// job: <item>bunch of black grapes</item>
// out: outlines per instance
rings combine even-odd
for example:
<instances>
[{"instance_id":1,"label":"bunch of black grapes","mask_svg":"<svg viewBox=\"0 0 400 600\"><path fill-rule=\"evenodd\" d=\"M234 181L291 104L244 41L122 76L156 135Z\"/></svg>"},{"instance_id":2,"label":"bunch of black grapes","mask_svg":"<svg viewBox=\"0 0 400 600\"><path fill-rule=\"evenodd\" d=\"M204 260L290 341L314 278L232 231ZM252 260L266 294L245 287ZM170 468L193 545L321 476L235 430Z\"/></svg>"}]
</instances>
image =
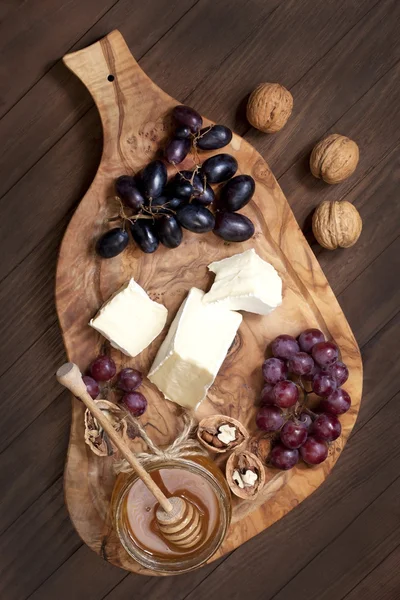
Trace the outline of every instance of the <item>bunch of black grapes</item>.
<instances>
[{"instance_id":1,"label":"bunch of black grapes","mask_svg":"<svg viewBox=\"0 0 400 600\"><path fill-rule=\"evenodd\" d=\"M129 217L123 211L124 219L123 226L113 228L101 236L96 245L96 251L102 258L112 258L121 253L129 244L129 234L125 226L127 221L133 239L144 253L154 253L160 243L169 248L176 248L182 243L183 228L199 234L211 231L216 235L229 242L244 242L254 235L254 226L250 219L237 212L251 200L255 190L255 180L249 175L235 175L239 166L236 159L229 154L221 153L212 156L192 170L179 171L168 181L166 164L161 160L153 160L139 173L133 176L123 175L115 181L115 191L125 209L129 209ZM229 144L232 138L232 131L221 124L202 128L202 118L195 110L187 106L179 105L173 109L172 114L176 127L164 151L165 160L172 165L179 165L191 151L196 158L199 151L217 150ZM216 197L213 184L223 184Z\"/></svg>"}]
</instances>

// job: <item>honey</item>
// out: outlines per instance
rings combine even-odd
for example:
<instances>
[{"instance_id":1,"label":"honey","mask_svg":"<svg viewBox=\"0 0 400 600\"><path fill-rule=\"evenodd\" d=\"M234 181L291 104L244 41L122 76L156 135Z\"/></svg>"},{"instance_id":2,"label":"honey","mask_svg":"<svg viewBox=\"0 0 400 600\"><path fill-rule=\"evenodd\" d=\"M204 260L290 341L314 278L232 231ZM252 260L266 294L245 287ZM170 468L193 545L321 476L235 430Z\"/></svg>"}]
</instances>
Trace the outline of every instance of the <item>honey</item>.
<instances>
[{"instance_id":1,"label":"honey","mask_svg":"<svg viewBox=\"0 0 400 600\"><path fill-rule=\"evenodd\" d=\"M178 459L171 461L161 461L149 464L148 469L151 476L167 497L180 497L195 505L200 514L203 534L200 543L193 548L187 549L180 548L167 541L161 533L155 517L158 502L140 479L133 475L127 477L116 486L114 501L116 505L115 516L116 529L122 543L129 554L145 567L163 573L188 571L199 566L208 560L221 544L226 532L230 519L230 501L229 490L221 472L212 461L201 456L190 459Z\"/></svg>"},{"instance_id":2,"label":"honey","mask_svg":"<svg viewBox=\"0 0 400 600\"><path fill-rule=\"evenodd\" d=\"M135 543L146 552L161 557L175 557L192 552L197 552L197 548L189 550L180 549L166 541L160 533L155 516L155 511L158 505L157 501L141 480L137 480L132 486L125 500L125 509L131 535ZM215 531L218 521L218 500L210 484L200 475L181 468L163 469L151 472L151 476L167 497L177 496L186 499L197 507L200 513L204 540L208 539Z\"/></svg>"}]
</instances>

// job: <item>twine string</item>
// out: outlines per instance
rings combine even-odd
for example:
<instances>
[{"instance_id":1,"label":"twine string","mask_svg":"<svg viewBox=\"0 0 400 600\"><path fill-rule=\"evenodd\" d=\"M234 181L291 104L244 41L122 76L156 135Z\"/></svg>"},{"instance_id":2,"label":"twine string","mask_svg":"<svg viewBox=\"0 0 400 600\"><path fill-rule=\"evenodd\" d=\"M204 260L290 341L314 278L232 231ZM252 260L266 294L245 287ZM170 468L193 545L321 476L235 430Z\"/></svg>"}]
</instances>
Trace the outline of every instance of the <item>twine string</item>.
<instances>
[{"instance_id":1,"label":"twine string","mask_svg":"<svg viewBox=\"0 0 400 600\"><path fill-rule=\"evenodd\" d=\"M135 429L135 433L145 442L150 452L140 452L135 455L141 462L146 461L146 464L151 464L160 460L174 460L188 455L207 456L207 451L198 442L193 436L193 432L195 424L194 418L184 412L183 417L184 428L179 435L170 446L163 448L157 446L148 435L145 429L133 416L127 414L127 419L131 422ZM127 460L123 458L115 463L114 468L116 473L130 473L134 471Z\"/></svg>"}]
</instances>

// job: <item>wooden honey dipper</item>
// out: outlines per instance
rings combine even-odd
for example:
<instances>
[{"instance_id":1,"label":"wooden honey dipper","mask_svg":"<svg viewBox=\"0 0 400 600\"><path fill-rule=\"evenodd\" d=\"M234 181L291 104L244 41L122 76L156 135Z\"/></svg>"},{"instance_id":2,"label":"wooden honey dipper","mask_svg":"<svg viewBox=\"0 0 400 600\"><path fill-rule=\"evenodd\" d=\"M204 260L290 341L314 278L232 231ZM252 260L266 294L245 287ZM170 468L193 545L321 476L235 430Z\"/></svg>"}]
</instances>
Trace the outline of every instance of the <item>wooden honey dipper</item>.
<instances>
[{"instance_id":1,"label":"wooden honey dipper","mask_svg":"<svg viewBox=\"0 0 400 600\"><path fill-rule=\"evenodd\" d=\"M126 443L115 430L109 420L98 407L87 391L86 386L82 379L81 372L76 364L69 362L60 367L56 374L57 380L83 402L130 465L159 503L156 512L156 518L160 531L165 539L177 547L184 549L190 549L196 547L204 540L202 519L198 507L183 498L179 497L167 498L145 469Z\"/></svg>"}]
</instances>

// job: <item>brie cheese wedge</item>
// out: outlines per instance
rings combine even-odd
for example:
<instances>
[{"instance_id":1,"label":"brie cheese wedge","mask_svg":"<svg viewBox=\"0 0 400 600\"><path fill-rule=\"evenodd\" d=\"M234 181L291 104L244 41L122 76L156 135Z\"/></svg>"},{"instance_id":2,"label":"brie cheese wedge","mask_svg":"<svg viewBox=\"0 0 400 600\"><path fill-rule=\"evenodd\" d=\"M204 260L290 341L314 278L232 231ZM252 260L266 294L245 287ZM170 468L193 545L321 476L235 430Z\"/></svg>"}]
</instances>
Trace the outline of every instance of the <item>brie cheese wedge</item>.
<instances>
[{"instance_id":1,"label":"brie cheese wedge","mask_svg":"<svg viewBox=\"0 0 400 600\"><path fill-rule=\"evenodd\" d=\"M282 303L282 281L274 267L259 257L253 248L240 254L209 264L208 269L216 274L215 280L209 291L202 300L205 304L218 306L231 310L242 310L262 315L267 315Z\"/></svg>"},{"instance_id":2,"label":"brie cheese wedge","mask_svg":"<svg viewBox=\"0 0 400 600\"><path fill-rule=\"evenodd\" d=\"M196 288L192 288L184 301L171 325L168 333L158 352L148 375L149 380L156 385L166 398L186 407L194 408L200 401L204 399L220 368L233 341L242 319L240 314L203 302L204 292Z\"/></svg>"},{"instance_id":3,"label":"brie cheese wedge","mask_svg":"<svg viewBox=\"0 0 400 600\"><path fill-rule=\"evenodd\" d=\"M168 312L165 306L150 299L146 292L132 278L126 285L112 296L102 307L94 318L90 321L89 325L101 333L104 337L110 341L111 345L130 357L135 357L141 352L160 334L166 323Z\"/></svg>"}]
</instances>

